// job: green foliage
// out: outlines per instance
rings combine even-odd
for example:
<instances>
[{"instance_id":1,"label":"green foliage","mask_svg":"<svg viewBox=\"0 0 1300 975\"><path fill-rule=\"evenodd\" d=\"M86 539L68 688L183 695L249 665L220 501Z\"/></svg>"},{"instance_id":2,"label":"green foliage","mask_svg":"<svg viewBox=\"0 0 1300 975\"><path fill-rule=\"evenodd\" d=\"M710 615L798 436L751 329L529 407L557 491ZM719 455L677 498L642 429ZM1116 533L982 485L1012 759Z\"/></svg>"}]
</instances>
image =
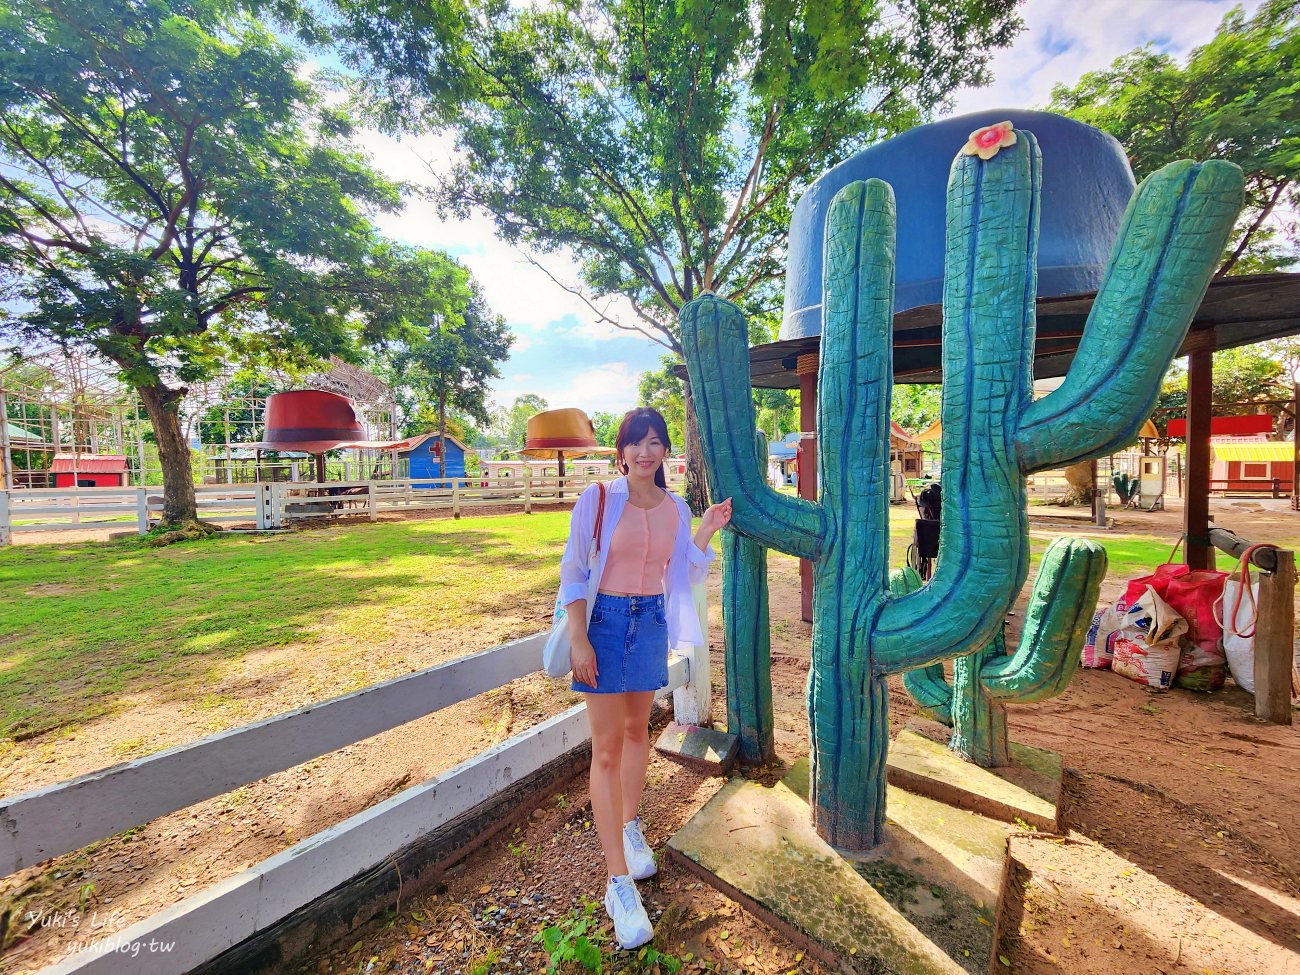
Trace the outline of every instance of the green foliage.
<instances>
[{"instance_id":1,"label":"green foliage","mask_svg":"<svg viewBox=\"0 0 1300 975\"><path fill-rule=\"evenodd\" d=\"M1269 413L1280 425L1278 430L1289 429L1290 421L1285 415L1285 407L1277 403L1257 403L1261 401L1290 399L1293 395L1292 374L1287 357L1300 343L1283 339L1232 349L1216 351L1213 355L1213 403L1238 405L1215 405L1215 415L1241 415L1255 413ZM1162 427L1172 418L1187 416L1187 371L1181 361L1175 361L1166 374L1157 403L1157 424Z\"/></svg>"},{"instance_id":2,"label":"green foliage","mask_svg":"<svg viewBox=\"0 0 1300 975\"><path fill-rule=\"evenodd\" d=\"M640 404L654 408L664 416L674 452L682 451L685 441L686 412L682 379L673 372L676 361L673 356L663 356L660 369L643 373L641 377L638 392Z\"/></svg>"},{"instance_id":3,"label":"green foliage","mask_svg":"<svg viewBox=\"0 0 1300 975\"><path fill-rule=\"evenodd\" d=\"M583 906L560 919L556 924L544 928L533 938L549 955L548 973L559 972L569 965L577 965L589 972L599 972L602 964L601 945L606 938L598 929L595 913L598 905L595 901L584 898Z\"/></svg>"},{"instance_id":4,"label":"green foliage","mask_svg":"<svg viewBox=\"0 0 1300 975\"><path fill-rule=\"evenodd\" d=\"M455 214L479 209L492 215L503 238L544 251L569 248L579 256L581 277L595 294L623 294L632 300L636 316L626 323L678 352L676 311L706 289L740 303L757 319L774 314L791 206L800 189L853 150L923 122L963 85L985 83L991 52L1008 44L1019 28L1015 0L904 0L885 11L876 3L827 4L799 0L729 0L713 4L633 4L600 0L541 5L502 4L494 0L446 0L409 6L378 0L331 0L334 29L372 85L370 104L392 126L443 125L456 129L461 161L442 188L441 203Z\"/></svg>"},{"instance_id":5,"label":"green foliage","mask_svg":"<svg viewBox=\"0 0 1300 975\"><path fill-rule=\"evenodd\" d=\"M757 428L765 433L771 441L780 440L786 434L799 430L799 390L760 388L755 387L753 391L753 396L757 421Z\"/></svg>"},{"instance_id":6,"label":"green foliage","mask_svg":"<svg viewBox=\"0 0 1300 975\"><path fill-rule=\"evenodd\" d=\"M496 365L507 357L513 338L502 317L491 314L481 293L464 269L457 264L459 281L448 289L456 301L449 314L433 319L418 337L408 341L392 355L393 370L404 404L420 415L421 408L433 411L436 431L447 433L451 411L481 423L487 423L490 417L487 405L490 380L501 375ZM446 452L439 454L440 474L445 475Z\"/></svg>"},{"instance_id":7,"label":"green foliage","mask_svg":"<svg viewBox=\"0 0 1300 975\"><path fill-rule=\"evenodd\" d=\"M592 414L591 418L596 432L597 443L602 446L613 447L616 443L617 435L622 419L620 414L599 411Z\"/></svg>"},{"instance_id":8,"label":"green foliage","mask_svg":"<svg viewBox=\"0 0 1300 975\"><path fill-rule=\"evenodd\" d=\"M898 384L893 386L891 400L891 419L902 427L906 431L913 434L923 431L940 418L941 394L941 386L937 384Z\"/></svg>"},{"instance_id":9,"label":"green foliage","mask_svg":"<svg viewBox=\"0 0 1300 975\"><path fill-rule=\"evenodd\" d=\"M491 431L494 437L508 449L517 449L523 447L525 439L528 419L537 413L548 410L548 402L538 394L521 394L508 409L495 411L491 418Z\"/></svg>"},{"instance_id":10,"label":"green foliage","mask_svg":"<svg viewBox=\"0 0 1300 975\"><path fill-rule=\"evenodd\" d=\"M1139 181L1168 162L1181 158L1225 158L1241 166L1246 176L1247 203L1233 238L1228 243L1220 273L1251 273L1292 266L1300 255L1295 225L1283 228L1268 220L1280 206L1294 210L1300 203L1296 180L1300 175L1300 0L1268 0L1248 19L1240 6L1228 13L1212 41L1192 51L1183 65L1147 45L1120 57L1107 69L1086 73L1074 87L1055 86L1049 108L1108 131L1124 145Z\"/></svg>"}]
</instances>

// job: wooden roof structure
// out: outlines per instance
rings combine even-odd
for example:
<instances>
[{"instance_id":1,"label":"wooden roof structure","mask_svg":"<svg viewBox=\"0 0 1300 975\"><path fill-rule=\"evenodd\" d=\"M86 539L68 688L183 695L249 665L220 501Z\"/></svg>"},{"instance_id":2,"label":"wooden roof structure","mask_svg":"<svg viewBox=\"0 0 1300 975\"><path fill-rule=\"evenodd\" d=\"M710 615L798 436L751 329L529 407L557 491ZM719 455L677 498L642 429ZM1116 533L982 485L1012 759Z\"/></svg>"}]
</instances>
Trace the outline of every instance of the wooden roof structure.
<instances>
[{"instance_id":1,"label":"wooden roof structure","mask_svg":"<svg viewBox=\"0 0 1300 975\"><path fill-rule=\"evenodd\" d=\"M1227 349L1300 333L1300 273L1281 272L1223 277L1212 282L1194 318L1181 357L1212 333L1214 349ZM1037 316L1034 377L1040 379L1064 375L1078 347L1096 292L1037 300ZM943 376L940 362L942 309L937 303L907 309L894 316L894 366L896 383L939 383ZM820 336L808 336L753 346L750 351L752 386L767 388L799 388L795 365L798 355L819 351Z\"/></svg>"}]
</instances>

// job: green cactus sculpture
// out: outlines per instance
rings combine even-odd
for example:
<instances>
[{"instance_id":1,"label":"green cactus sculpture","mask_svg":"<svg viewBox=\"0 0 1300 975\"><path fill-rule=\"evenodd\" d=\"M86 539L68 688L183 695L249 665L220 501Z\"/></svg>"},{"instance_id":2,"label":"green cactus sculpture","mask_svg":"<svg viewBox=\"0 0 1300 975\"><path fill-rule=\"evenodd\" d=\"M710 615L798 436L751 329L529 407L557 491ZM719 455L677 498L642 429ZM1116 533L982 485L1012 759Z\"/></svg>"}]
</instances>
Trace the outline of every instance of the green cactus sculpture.
<instances>
[{"instance_id":1,"label":"green cactus sculpture","mask_svg":"<svg viewBox=\"0 0 1300 975\"><path fill-rule=\"evenodd\" d=\"M737 306L710 295L691 301L681 311L682 339L713 497L734 497L733 527L762 545L814 561L814 629L808 699L811 746L810 806L818 834L841 850L869 850L882 841L888 725L887 675L922 667L981 646L992 639L1025 579L1028 564L1024 475L1101 454L1129 442L1153 404L1162 378L1202 297L1242 201L1242 175L1225 162L1170 164L1144 181L1127 208L1119 240L1072 367L1060 390L1031 402L1037 231L1041 161L1035 138L1021 130L1016 143L986 161L959 155L949 181L943 339L943 519L938 570L926 588L897 598L888 596L889 399L892 380L892 305L895 213L891 188L879 180L854 183L840 191L828 210L818 412L820 502L784 496L769 486L752 446L755 421L749 382L746 323Z\"/></svg>"},{"instance_id":2,"label":"green cactus sculpture","mask_svg":"<svg viewBox=\"0 0 1300 975\"><path fill-rule=\"evenodd\" d=\"M722 532L723 606L728 731L739 738L738 759L744 765L769 764L774 758L774 725L770 671L770 637L766 549L756 541L729 528ZM766 464L767 438L759 431L755 439L755 447L760 465Z\"/></svg>"},{"instance_id":3,"label":"green cactus sculpture","mask_svg":"<svg viewBox=\"0 0 1300 975\"><path fill-rule=\"evenodd\" d=\"M1031 591L1025 624L1017 652L1008 658L1001 627L985 648L954 660L952 685L945 678L942 663L903 674L904 686L927 714L954 729L949 747L983 768L1011 765L1005 706L1010 703L1033 703L1055 696L1066 688L1076 668L1106 570L1106 552L1092 540L1074 538L1058 538L1047 548ZM909 568L891 573L891 593L900 595L922 588L918 575Z\"/></svg>"}]
</instances>

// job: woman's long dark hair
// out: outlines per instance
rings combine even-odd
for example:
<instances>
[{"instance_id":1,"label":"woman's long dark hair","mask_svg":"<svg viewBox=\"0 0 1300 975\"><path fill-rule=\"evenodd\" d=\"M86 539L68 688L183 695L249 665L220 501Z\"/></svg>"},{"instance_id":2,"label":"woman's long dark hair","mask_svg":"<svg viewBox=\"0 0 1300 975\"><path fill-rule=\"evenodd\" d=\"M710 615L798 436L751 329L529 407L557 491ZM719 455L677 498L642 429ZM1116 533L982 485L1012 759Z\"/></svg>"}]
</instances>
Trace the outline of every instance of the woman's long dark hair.
<instances>
[{"instance_id":1,"label":"woman's long dark hair","mask_svg":"<svg viewBox=\"0 0 1300 975\"><path fill-rule=\"evenodd\" d=\"M671 453L672 447L665 420L657 410L647 407L640 407L627 412L622 420L616 440L617 456L616 466L625 476L628 472L628 467L623 458L623 451L626 446L640 442L652 431L661 439L665 448L665 458ZM663 462L655 471L655 484L667 491L667 486Z\"/></svg>"}]
</instances>

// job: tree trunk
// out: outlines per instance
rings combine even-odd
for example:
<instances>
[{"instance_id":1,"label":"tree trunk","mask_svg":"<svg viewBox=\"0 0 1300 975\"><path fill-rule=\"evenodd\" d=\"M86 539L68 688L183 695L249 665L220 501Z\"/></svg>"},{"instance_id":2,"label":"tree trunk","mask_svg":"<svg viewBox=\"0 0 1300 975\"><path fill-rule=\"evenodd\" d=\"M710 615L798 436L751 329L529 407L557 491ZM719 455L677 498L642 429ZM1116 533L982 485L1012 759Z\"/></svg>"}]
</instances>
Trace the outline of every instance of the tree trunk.
<instances>
[{"instance_id":1,"label":"tree trunk","mask_svg":"<svg viewBox=\"0 0 1300 975\"><path fill-rule=\"evenodd\" d=\"M445 394L439 396L439 437L440 441L439 452L439 478L446 478L446 461L447 451L446 428L446 399Z\"/></svg>"},{"instance_id":2,"label":"tree trunk","mask_svg":"<svg viewBox=\"0 0 1300 975\"><path fill-rule=\"evenodd\" d=\"M694 515L701 516L708 507L709 497L701 442L693 404L693 395L689 377L683 377L683 387L685 411L685 446L686 476L685 499Z\"/></svg>"},{"instance_id":3,"label":"tree trunk","mask_svg":"<svg viewBox=\"0 0 1300 975\"><path fill-rule=\"evenodd\" d=\"M148 415L155 435L163 477L163 522L168 525L178 526L197 521L197 513L190 450L181 428L178 408L184 394L183 390L171 389L160 383L136 388Z\"/></svg>"},{"instance_id":4,"label":"tree trunk","mask_svg":"<svg viewBox=\"0 0 1300 975\"><path fill-rule=\"evenodd\" d=\"M1092 502L1095 486L1092 461L1084 461L1065 468L1064 473L1068 486L1067 494L1059 503L1064 506L1087 503Z\"/></svg>"}]
</instances>

